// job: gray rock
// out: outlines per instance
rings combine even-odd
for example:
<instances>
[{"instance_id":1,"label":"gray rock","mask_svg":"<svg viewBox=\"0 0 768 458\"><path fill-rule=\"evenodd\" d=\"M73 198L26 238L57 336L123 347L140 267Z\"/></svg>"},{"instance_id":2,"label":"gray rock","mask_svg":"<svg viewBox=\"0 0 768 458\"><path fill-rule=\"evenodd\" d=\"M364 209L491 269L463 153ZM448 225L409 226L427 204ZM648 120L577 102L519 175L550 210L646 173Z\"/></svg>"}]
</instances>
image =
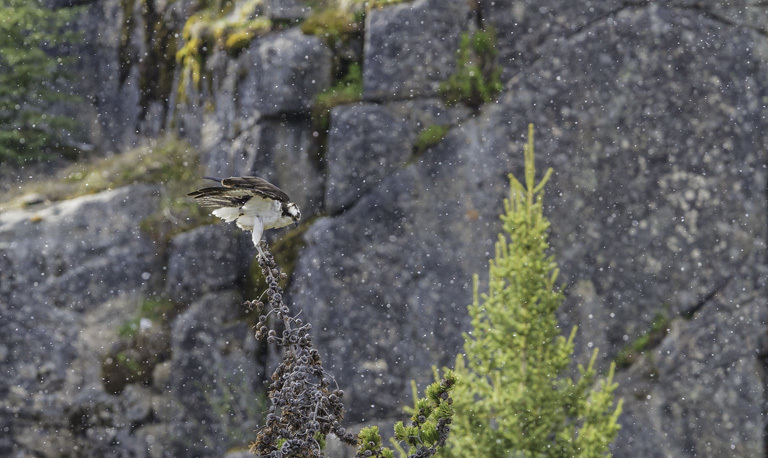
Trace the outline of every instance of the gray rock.
<instances>
[{"instance_id":1,"label":"gray rock","mask_svg":"<svg viewBox=\"0 0 768 458\"><path fill-rule=\"evenodd\" d=\"M443 126L452 126L460 124L471 116L471 111L468 107L461 105L449 106L439 98L420 98L418 99L410 99L401 101L389 102L385 104L386 108L393 112L396 116L401 117L407 122L411 131L414 132L416 137L423 130L428 127L436 125Z\"/></svg>"},{"instance_id":2,"label":"gray rock","mask_svg":"<svg viewBox=\"0 0 768 458\"><path fill-rule=\"evenodd\" d=\"M122 394L123 408L125 412L125 419L132 424L138 424L146 422L151 415L152 401L151 391L147 388L133 384L126 387Z\"/></svg>"},{"instance_id":3,"label":"gray rock","mask_svg":"<svg viewBox=\"0 0 768 458\"><path fill-rule=\"evenodd\" d=\"M316 140L316 134L309 119L268 119L261 123L260 142L261 157L255 162L253 170L255 175L268 177L270 181L278 185L289 194L292 200L298 204L304 217L317 213L322 208L324 178ZM263 176L262 171L267 171Z\"/></svg>"},{"instance_id":4,"label":"gray rock","mask_svg":"<svg viewBox=\"0 0 768 458\"><path fill-rule=\"evenodd\" d=\"M695 12L653 6L623 11L547 48L547 58L538 60L510 85L497 104L484 107L478 116L426 154L421 161L384 180L344 214L317 222L307 234L308 246L299 261L290 294L297 307L307 313L326 365L347 391L350 421L393 415L408 392L408 379L428 381L430 364L449 364L460 343L458 332L467 328L465 305L471 301L470 273L484 271L499 227L494 216L500 212L507 171L519 176L527 123L536 123L539 174L551 165L556 172L546 190L546 214L552 222L551 241L568 297L562 313L564 328L581 323L576 345L578 361L585 362L594 345L601 348L601 368L628 343L647 331L654 316L665 309L673 316L685 315L709 301L742 266L757 266L765 253L766 215L764 158L766 131L759 102L766 94L757 82L765 68L764 39L746 29L728 28ZM739 420L740 413L729 411L733 430L744 429L738 447L746 453L759 449L752 417ZM758 405L762 398L755 389L744 394L746 401ZM655 438L635 432L633 441L653 444ZM716 361L701 361L704 370L719 371ZM717 381L702 378L706 390L717 391ZM678 440L699 443L690 429ZM753 354L762 351L745 339ZM625 415L621 421L643 423ZM727 301L739 301L727 291Z\"/></svg>"},{"instance_id":5,"label":"gray rock","mask_svg":"<svg viewBox=\"0 0 768 458\"><path fill-rule=\"evenodd\" d=\"M644 2L637 0L630 0L621 4L610 1L593 1L586 9L582 3L551 1L538 2L534 8L529 4L512 0L480 0L480 9L484 27L493 27L497 34L497 61L503 68L502 79L506 81L540 58L548 58L551 47L560 47L560 39L553 38L570 36L579 33L584 29L613 15L640 6ZM768 10L750 0L742 0L730 2L703 2L696 0L673 0L665 4L705 15L724 24L730 24L762 30L768 19Z\"/></svg>"},{"instance_id":6,"label":"gray rock","mask_svg":"<svg viewBox=\"0 0 768 458\"><path fill-rule=\"evenodd\" d=\"M325 186L325 206L328 213L336 213L349 206L356 201L367 191L378 184L383 178L404 166L411 155L412 143L414 135L403 118L397 116L385 107L371 104L358 104L335 107L331 112L331 128L329 132L326 156L328 174Z\"/></svg>"},{"instance_id":7,"label":"gray rock","mask_svg":"<svg viewBox=\"0 0 768 458\"><path fill-rule=\"evenodd\" d=\"M153 458L163 458L168 456L167 447L167 438L171 436L171 431L169 425L164 423L158 424L149 424L142 426L136 430L134 434L136 438L132 445L134 456Z\"/></svg>"},{"instance_id":8,"label":"gray rock","mask_svg":"<svg viewBox=\"0 0 768 458\"><path fill-rule=\"evenodd\" d=\"M167 392L170 388L171 372L172 369L170 361L166 361L156 365L153 371L152 379L153 381L153 386L161 393Z\"/></svg>"},{"instance_id":9,"label":"gray rock","mask_svg":"<svg viewBox=\"0 0 768 458\"><path fill-rule=\"evenodd\" d=\"M84 37L79 49L75 51L78 58L74 71L77 75L75 93L83 97L83 103L77 104L73 114L83 125L94 145L106 151L119 151L135 145L139 139L138 130L143 111L140 105L141 91L139 60L147 55L148 46L142 33L146 26L139 3L132 11L126 11L122 2L118 0L106 0L92 3L78 21L78 29L83 31Z\"/></svg>"},{"instance_id":10,"label":"gray rock","mask_svg":"<svg viewBox=\"0 0 768 458\"><path fill-rule=\"evenodd\" d=\"M170 73L173 69L176 33L180 34L186 19L192 12L189 0L170 2L164 1L127 3L119 0L45 0L50 6L58 8L82 5L72 25L81 35L70 44L65 52L71 58L67 70L70 76L57 90L77 96L77 100L67 100L57 103L53 111L76 120L80 125L67 140L86 151L120 151L137 145L142 138L155 137L164 130L170 101Z\"/></svg>"},{"instance_id":11,"label":"gray rock","mask_svg":"<svg viewBox=\"0 0 768 458\"><path fill-rule=\"evenodd\" d=\"M745 271L709 301L690 320L676 319L669 325L669 334L658 347L647 351L641 361L617 378L624 400L621 431L611 450L617 456L639 456L656 457L679 456L760 456L765 454L763 435L763 409L761 401L765 396L765 359L760 357L755 361L756 351L765 354L764 324L767 317L763 292L756 290L752 273Z\"/></svg>"},{"instance_id":12,"label":"gray rock","mask_svg":"<svg viewBox=\"0 0 768 458\"><path fill-rule=\"evenodd\" d=\"M152 388L156 391L162 390L161 394L151 396L152 421L153 420L169 427L173 421L175 413L175 405L176 401L172 396L170 370L173 366L170 360L157 365L156 368L169 368L168 379L168 385L158 384L157 379L153 380Z\"/></svg>"},{"instance_id":13,"label":"gray rock","mask_svg":"<svg viewBox=\"0 0 768 458\"><path fill-rule=\"evenodd\" d=\"M365 59L363 67L363 98L372 101L393 100L436 95L440 83L455 70L461 32L468 28L469 4L463 0L419 0L412 3L405 3L394 6L371 10L367 18L365 33Z\"/></svg>"},{"instance_id":14,"label":"gray rock","mask_svg":"<svg viewBox=\"0 0 768 458\"><path fill-rule=\"evenodd\" d=\"M300 0L265 0L264 3L265 13L270 19L280 21L297 21L306 19L311 11L311 8L306 5Z\"/></svg>"},{"instance_id":15,"label":"gray rock","mask_svg":"<svg viewBox=\"0 0 768 458\"><path fill-rule=\"evenodd\" d=\"M471 148L480 135L478 122L473 120L449 133L446 140L427 152L414 164L389 176L341 215L317 221L306 234L307 248L301 253L289 291L296 313L301 309L313 326L313 335L326 367L345 390L344 404L351 410L345 418L352 422L397 415L403 402L409 402L409 380L415 379L423 384L432 381L431 365L451 365L461 344L461 332L469 324L465 309L471 299L471 275L491 256L498 226L499 202L507 190L505 172L512 166L489 149Z\"/></svg>"},{"instance_id":16,"label":"gray rock","mask_svg":"<svg viewBox=\"0 0 768 458\"><path fill-rule=\"evenodd\" d=\"M135 129L123 129L119 132L115 130L116 118L122 116L133 123L137 106L132 104L120 107L114 105L121 83L118 76L118 48L120 41L120 28L117 24L122 23L124 16L118 0L100 2L76 2L89 4L75 17L74 27L83 34L83 39L69 46L67 54L77 57L68 64L69 78L61 89L67 93L79 96L79 100L56 103L55 111L76 121L80 124L74 133L73 143L89 147L96 145L108 151L113 150L129 136L134 141L136 137ZM68 7L68 0L48 0L53 8Z\"/></svg>"},{"instance_id":17,"label":"gray rock","mask_svg":"<svg viewBox=\"0 0 768 458\"><path fill-rule=\"evenodd\" d=\"M498 54L497 62L503 70L501 77L505 82L534 62L542 58L548 58L547 51L548 46L561 46L562 37L571 36L590 24L608 17L616 11L630 6L617 4L610 1L591 2L588 8L583 3L550 1L538 2L535 6L527 3L513 0L479 0L483 26L487 29L493 28L496 33Z\"/></svg>"},{"instance_id":18,"label":"gray rock","mask_svg":"<svg viewBox=\"0 0 768 458\"><path fill-rule=\"evenodd\" d=\"M58 203L39 210L11 210L0 215L0 250L5 268L1 274L4 289L11 293L7 302L13 307L24 307L31 300L76 311L83 311L123 292L141 290L156 269L159 260L153 243L139 228L139 223L156 209L158 196L156 186L136 185Z\"/></svg>"},{"instance_id":19,"label":"gray rock","mask_svg":"<svg viewBox=\"0 0 768 458\"><path fill-rule=\"evenodd\" d=\"M213 148L206 150L203 155L203 161L205 165L205 176L218 177L241 176L252 174L256 164L264 153L261 149L261 133L262 129L260 124L254 124L241 132L232 141L228 141L223 137L209 137L213 142Z\"/></svg>"},{"instance_id":20,"label":"gray rock","mask_svg":"<svg viewBox=\"0 0 768 458\"><path fill-rule=\"evenodd\" d=\"M595 346L600 347L603 364L649 329L651 321L659 313L678 316L717 305L720 297L731 308L744 302L733 288L724 285L741 277L742 265L756 270L765 251L765 198L754 190L762 189L766 179L763 167L766 139L757 101L765 91L752 83L765 68L764 40L742 28L723 29L722 24L693 12L651 7L640 10L628 10L575 35L530 68L488 112L495 127L488 146L503 152L520 135L527 120L537 125L537 155L542 166L554 166L556 173L547 191L548 213L553 225L551 238L569 297L562 315L567 325L580 323L576 347L583 362ZM742 387L743 380L757 380L752 370L732 361L721 365L721 353L744 345L743 352L763 352L754 342L754 328L707 318L708 332L720 335L744 334L733 345L710 335L718 345L709 358L698 358L687 337L664 344L665 374L662 380L645 380L647 390L638 389L637 380L626 386L620 382L618 393L630 402L619 422L625 425L616 442L617 456L720 456L731 444L740 451L729 454L748 456L763 447L754 424L754 412L745 406L762 402L762 393ZM704 399L711 395L726 396L711 407L693 407L689 398ZM742 406L724 411L737 390L744 398L732 404ZM724 44L710 51L697 48L704 42ZM665 60L671 56L684 56L672 68ZM725 365L735 376L717 376ZM729 441L714 439L711 427L717 431ZM732 436L721 429L727 419L727 429L741 432ZM755 319L747 309L738 319ZM688 376L685 384L670 383Z\"/></svg>"},{"instance_id":21,"label":"gray rock","mask_svg":"<svg viewBox=\"0 0 768 458\"><path fill-rule=\"evenodd\" d=\"M242 57L246 71L237 88L238 109L241 116L257 113L263 116L273 116L285 113L294 113L309 110L313 105L315 95L331 85L331 57L330 50L319 38L302 34L298 28L293 28L286 31L268 35L252 44Z\"/></svg>"},{"instance_id":22,"label":"gray rock","mask_svg":"<svg viewBox=\"0 0 768 458\"><path fill-rule=\"evenodd\" d=\"M691 10L701 9L724 23L737 25L743 27L748 27L760 32L765 30L765 24L768 23L768 11L763 4L750 0L740 0L726 3L722 2L700 2L693 0L673 0L670 5L693 9Z\"/></svg>"},{"instance_id":23,"label":"gray rock","mask_svg":"<svg viewBox=\"0 0 768 458\"><path fill-rule=\"evenodd\" d=\"M322 179L314 130L308 117L292 115L308 110L312 106L316 94L330 85L330 51L318 38L302 35L298 28L254 40L250 48L234 61L222 52L215 53L206 63L212 81L210 94L204 91L193 94L189 102L177 113L184 135L200 147L206 175L224 176L256 174L279 185L300 182L301 186L286 190L300 206L304 214L309 215L319 210L322 204ZM209 97L213 106L213 112L201 108Z\"/></svg>"},{"instance_id":24,"label":"gray rock","mask_svg":"<svg viewBox=\"0 0 768 458\"><path fill-rule=\"evenodd\" d=\"M243 321L236 321L242 312L242 297L231 291L223 291L203 296L173 322L172 394L177 403L173 426L173 437L169 447L173 456L221 456L224 451L234 446L246 446L253 437L256 421L265 407L256 400L255 389L263 374L256 364L256 342L251 329Z\"/></svg>"},{"instance_id":25,"label":"gray rock","mask_svg":"<svg viewBox=\"0 0 768 458\"><path fill-rule=\"evenodd\" d=\"M294 28L254 39L246 50L234 59L222 49L212 50L205 62L206 79L210 82L198 88L191 87L187 89L188 99L177 107L171 118L177 120L180 132L194 144L200 146L203 152L203 161L208 169L218 169L235 166L238 162L226 163L241 151L230 143L266 118L277 119L281 122L293 123L296 115L304 116L313 105L315 95L331 85L331 51L319 38L302 34L299 28Z\"/></svg>"},{"instance_id":26,"label":"gray rock","mask_svg":"<svg viewBox=\"0 0 768 458\"><path fill-rule=\"evenodd\" d=\"M166 288L167 296L178 303L187 303L207 293L236 287L244 282L248 271L248 265L254 254L254 248L249 236L233 224L222 223L217 225L205 226L177 235L170 241Z\"/></svg>"},{"instance_id":27,"label":"gray rock","mask_svg":"<svg viewBox=\"0 0 768 458\"><path fill-rule=\"evenodd\" d=\"M157 188L153 186L135 185L29 210L7 211L0 215L0 285L4 300L0 301L0 331L6 351L2 365L8 368L0 383L5 408L0 415L15 417L8 432L12 442L0 445L7 454L25 451L46 456L59 456L76 447L88 454L104 455L116 449L105 439L128 433L119 430L124 418L119 400L104 393L102 383L100 357L114 340L119 326L132 317L137 302L136 297L150 285L150 278L162 269L152 241L138 229L141 220L153 212L157 204ZM101 427L115 430L114 434L98 433Z\"/></svg>"},{"instance_id":28,"label":"gray rock","mask_svg":"<svg viewBox=\"0 0 768 458\"><path fill-rule=\"evenodd\" d=\"M526 120L536 123L539 141L537 148L542 166L553 166L556 172L549 189L554 249L561 263L561 279L569 286L586 279L592 282L607 315L597 326L603 330L582 340L599 346L605 360L649 328L655 314L667 308L673 316L687 312L718 289L737 267L753 261L765 248L758 235L764 232L764 199L753 192L765 182L759 145L765 142L755 101L763 96L752 83L761 67L742 63L756 60L749 50L758 46L750 32L731 31L726 39L719 25L692 12L652 7L641 10L628 10L573 37L545 60L538 62L487 114L492 118L487 146L501 152L509 149L510 141L520 137ZM722 59L714 66L711 54L692 53L673 71L663 62L664 57L687 49L706 36L729 43L712 53ZM591 322L574 297L565 305L572 322ZM725 93L710 84L719 80ZM737 123L730 122L732 113L739 113ZM682 96L687 90L702 96ZM735 75L728 68L738 68Z\"/></svg>"},{"instance_id":29,"label":"gray rock","mask_svg":"<svg viewBox=\"0 0 768 458\"><path fill-rule=\"evenodd\" d=\"M556 168L544 199L552 225L551 240L568 298L561 314L564 331L579 323L576 349L581 363L596 345L601 351L600 367L645 332L658 312L672 317L669 335L628 370L616 374L625 407L620 435L612 450L616 456L762 456L766 361L764 265L766 224L765 132L766 8L751 0L712 2L677 0L665 5L637 1L582 4L481 1L478 17L496 29L506 92L471 119L462 107L446 109L429 97L454 68L460 32L474 27L464 0L423 0L371 12L366 39L365 98L387 101L385 109L411 140L429 123L455 126L446 138L406 166L377 170L357 161L382 159L352 152L350 143L338 143L329 176L376 181L341 207L346 211L317 221L309 231L289 291L291 302L314 324L313 335L326 364L344 390L349 422L401 416L400 405L410 402L409 379L431 382L431 364L451 365L467 326L466 306L471 299L471 273L484 273L493 249L508 171L519 175L526 123L536 123L538 169ZM59 456L75 453L94 456L221 456L227 448L247 445L263 408L251 395L264 376L250 328L238 320L240 295L225 289L238 280L234 264L211 255L203 230L178 239L168 266L177 280L200 279L173 293L195 303L174 322L174 361L155 365L151 387L127 386L120 396L104 393L98 357L109 349L119 325L133 316L141 295L158 293L163 262L137 224L156 208L154 188L139 186L51 205L47 203L0 213L0 360L5 369L0 380L0 456ZM330 53L320 41L291 30L258 39L235 60L222 51L206 61L209 79L174 114L172 126L204 149L207 169L235 174L242 169L269 176L305 208L322 209L321 161L306 116L315 94L330 84ZM77 25L86 32L76 70L82 77L73 91L88 95L72 114L85 122L91 142L105 149L120 149L158 130L165 102L151 99L143 106L140 63L123 61L145 56L148 38L140 1L127 13L119 0L90 3ZM153 2L171 30L179 31L198 1ZM209 229L218 257L240 248L217 227ZM338 160L345 146L349 166ZM365 138L350 130L349 140Z\"/></svg>"}]
</instances>

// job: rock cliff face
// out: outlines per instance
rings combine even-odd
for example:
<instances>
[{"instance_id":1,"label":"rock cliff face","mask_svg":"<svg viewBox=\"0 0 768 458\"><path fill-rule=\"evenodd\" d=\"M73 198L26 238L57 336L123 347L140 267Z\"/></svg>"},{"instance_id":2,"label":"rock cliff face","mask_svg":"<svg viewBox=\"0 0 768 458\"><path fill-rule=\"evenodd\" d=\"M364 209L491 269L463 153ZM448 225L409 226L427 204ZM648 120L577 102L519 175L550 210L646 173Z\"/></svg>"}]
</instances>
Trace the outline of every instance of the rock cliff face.
<instances>
[{"instance_id":1,"label":"rock cliff face","mask_svg":"<svg viewBox=\"0 0 768 458\"><path fill-rule=\"evenodd\" d=\"M598 346L602 368L663 321L650 344L626 359L616 378L625 404L615 456L764 456L768 358L766 339L766 199L768 7L745 0L722 5L686 1L650 2L555 2L422 0L369 11L363 35L362 101L332 108L327 136L319 134L309 115L317 93L331 86L341 47L302 33L291 21L304 15L301 2L268 2L262 12L289 25L252 41L239 55L213 51L204 63L207 82L185 102L149 96L132 86L145 71L133 57L120 64L118 56L140 56L148 27L132 25L133 36L104 32L128 18L161 18L164 29L180 31L195 2L138 2L127 12L117 0L91 3L81 27L98 39L86 59L98 64L92 118L99 126L92 142L118 149L160 130L174 130L199 146L208 174L260 174L284 188L310 216L287 291L291 302L313 325L313 336L327 367L344 390L349 423L397 418L410 395L409 381L429 382L432 364L451 366L467 328L472 273L484 273L493 250L510 172L520 176L527 123L535 123L538 170L555 169L545 197L552 230L550 238L568 299L560 314L564 329L579 325L576 349L581 362ZM1 365L0 455L220 456L231 448L246 445L264 409L257 394L275 357L255 341L239 305L251 297L249 266L253 253L247 238L224 226L203 227L175 236L166 246L143 233L139 223L156 209L159 186L136 185L69 201L0 213L0 359ZM438 97L439 85L455 69L461 32L494 27L503 91L478 109L447 105ZM176 312L162 326L148 321L131 340L120 339L119 326L137 315L140 304L153 297L173 298ZM128 358L139 362L143 377L113 386L104 370ZM423 129L435 125L450 127L444 139L416 154L414 145ZM135 5L150 4L153 15Z\"/></svg>"}]
</instances>

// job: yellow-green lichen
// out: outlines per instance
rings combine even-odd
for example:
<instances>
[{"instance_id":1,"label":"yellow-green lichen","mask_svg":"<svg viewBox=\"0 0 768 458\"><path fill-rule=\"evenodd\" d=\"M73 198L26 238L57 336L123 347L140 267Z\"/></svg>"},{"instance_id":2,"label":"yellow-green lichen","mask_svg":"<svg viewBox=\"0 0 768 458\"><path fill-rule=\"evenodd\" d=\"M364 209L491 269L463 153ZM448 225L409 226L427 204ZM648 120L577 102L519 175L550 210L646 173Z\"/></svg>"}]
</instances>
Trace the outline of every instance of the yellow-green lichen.
<instances>
[{"instance_id":1,"label":"yellow-green lichen","mask_svg":"<svg viewBox=\"0 0 768 458\"><path fill-rule=\"evenodd\" d=\"M366 1L366 6L369 10L372 9L376 9L403 3L408 3L412 0L372 0L367 2Z\"/></svg>"},{"instance_id":2,"label":"yellow-green lichen","mask_svg":"<svg viewBox=\"0 0 768 458\"><path fill-rule=\"evenodd\" d=\"M361 16L355 15L352 11L339 8L326 8L312 14L302 23L301 28L303 33L320 37L329 42L335 42L344 39L350 35L360 33L362 27Z\"/></svg>"},{"instance_id":3,"label":"yellow-green lichen","mask_svg":"<svg viewBox=\"0 0 768 458\"><path fill-rule=\"evenodd\" d=\"M259 17L234 26L230 26L223 35L225 38L224 43L224 47L230 55L235 55L247 47L253 39L266 33L271 29L271 21L265 17Z\"/></svg>"},{"instance_id":4,"label":"yellow-green lichen","mask_svg":"<svg viewBox=\"0 0 768 458\"><path fill-rule=\"evenodd\" d=\"M187 89L199 89L206 58L215 48L224 50L234 56L247 47L254 38L265 34L271 30L272 24L268 18L261 15L261 8L262 0L246 0L238 2L227 2L225 6L217 5L211 6L191 16L186 22L182 32L182 37L184 44L176 53L176 59L181 67L178 93L180 101L185 101L188 95Z\"/></svg>"}]
</instances>

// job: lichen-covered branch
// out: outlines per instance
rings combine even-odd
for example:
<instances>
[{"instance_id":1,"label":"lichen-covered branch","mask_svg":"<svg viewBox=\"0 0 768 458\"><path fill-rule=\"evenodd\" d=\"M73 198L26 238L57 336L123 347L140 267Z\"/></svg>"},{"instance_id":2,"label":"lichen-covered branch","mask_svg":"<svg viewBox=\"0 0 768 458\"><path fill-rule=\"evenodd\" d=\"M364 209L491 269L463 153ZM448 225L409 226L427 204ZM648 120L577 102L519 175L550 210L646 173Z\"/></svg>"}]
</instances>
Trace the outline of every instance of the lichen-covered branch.
<instances>
[{"instance_id":1,"label":"lichen-covered branch","mask_svg":"<svg viewBox=\"0 0 768 458\"><path fill-rule=\"evenodd\" d=\"M324 369L318 351L313 347L310 334L311 326L293 314L283 300L283 291L278 282L282 274L271 253L265 248L265 256L257 259L268 284L266 304L258 300L246 302L247 306L255 308L260 314L257 326L257 338L267 337L267 342L283 348L284 354L282 362L272 375L268 394L271 401L265 424L250 448L251 452L263 457L323 457L322 444L328 434L333 433L343 442L353 446L357 444L357 437L340 426L344 411L341 399L343 394L332 377ZM267 324L270 318L274 318L284 329L280 332L269 328Z\"/></svg>"}]
</instances>

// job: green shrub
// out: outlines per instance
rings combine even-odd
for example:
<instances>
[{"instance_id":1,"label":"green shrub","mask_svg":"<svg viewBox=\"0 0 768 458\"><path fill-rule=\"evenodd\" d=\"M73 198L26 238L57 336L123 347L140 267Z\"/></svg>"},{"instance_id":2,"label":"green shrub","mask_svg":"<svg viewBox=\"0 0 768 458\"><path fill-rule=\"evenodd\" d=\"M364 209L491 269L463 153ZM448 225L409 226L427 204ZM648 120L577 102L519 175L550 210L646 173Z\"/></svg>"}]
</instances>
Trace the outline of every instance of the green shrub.
<instances>
[{"instance_id":1,"label":"green shrub","mask_svg":"<svg viewBox=\"0 0 768 458\"><path fill-rule=\"evenodd\" d=\"M428 386L425 392L425 397L419 399L415 382L412 381L414 407L405 409L411 414L411 421L407 426L401 421L396 422L394 426L395 436L389 440L402 457L409 456L425 457L434 455L440 448L444 446L449 434L453 415L451 394L456 384L456 376L448 370L443 379ZM358 436L359 444L356 457L367 457L394 458L394 453L390 448L383 447L378 427L373 426L362 429Z\"/></svg>"},{"instance_id":2,"label":"green shrub","mask_svg":"<svg viewBox=\"0 0 768 458\"><path fill-rule=\"evenodd\" d=\"M500 78L501 70L494 62L497 51L495 47L495 31L490 29L476 31L472 36L466 32L462 34L458 56L456 71L445 81L440 86L440 92L443 98L449 105L463 103L471 107L476 108L492 100L502 89L502 84Z\"/></svg>"}]
</instances>

